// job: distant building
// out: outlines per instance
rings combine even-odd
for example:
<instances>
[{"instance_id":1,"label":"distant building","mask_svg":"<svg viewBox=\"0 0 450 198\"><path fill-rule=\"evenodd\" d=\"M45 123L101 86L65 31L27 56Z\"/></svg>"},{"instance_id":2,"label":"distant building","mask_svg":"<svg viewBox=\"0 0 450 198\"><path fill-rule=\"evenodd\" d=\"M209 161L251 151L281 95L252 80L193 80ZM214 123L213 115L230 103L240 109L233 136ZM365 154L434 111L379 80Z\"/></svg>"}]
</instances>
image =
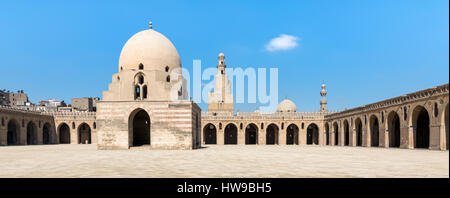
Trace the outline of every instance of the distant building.
<instances>
[{"instance_id":1,"label":"distant building","mask_svg":"<svg viewBox=\"0 0 450 198\"><path fill-rule=\"evenodd\" d=\"M6 94L5 90L0 90L0 106L5 106L7 105Z\"/></svg>"},{"instance_id":2,"label":"distant building","mask_svg":"<svg viewBox=\"0 0 450 198\"><path fill-rule=\"evenodd\" d=\"M0 91L0 105L10 106L14 107L21 106L25 106L28 101L29 103L27 94L24 93L23 90L18 90L17 93L12 92L3 90L4 91Z\"/></svg>"},{"instance_id":3,"label":"distant building","mask_svg":"<svg viewBox=\"0 0 450 198\"><path fill-rule=\"evenodd\" d=\"M65 107L58 107L57 110L59 112L73 112L73 108L69 106Z\"/></svg>"},{"instance_id":4,"label":"distant building","mask_svg":"<svg viewBox=\"0 0 450 198\"><path fill-rule=\"evenodd\" d=\"M53 107L57 108L58 107L63 107L67 106L65 102L64 101L60 101L55 99L48 99L50 100L42 101L38 101L38 102L40 105L41 106Z\"/></svg>"},{"instance_id":5,"label":"distant building","mask_svg":"<svg viewBox=\"0 0 450 198\"><path fill-rule=\"evenodd\" d=\"M96 110L96 104L99 100L99 97L84 97L82 98L74 98L71 100L71 104L74 111L84 111L95 112Z\"/></svg>"}]
</instances>

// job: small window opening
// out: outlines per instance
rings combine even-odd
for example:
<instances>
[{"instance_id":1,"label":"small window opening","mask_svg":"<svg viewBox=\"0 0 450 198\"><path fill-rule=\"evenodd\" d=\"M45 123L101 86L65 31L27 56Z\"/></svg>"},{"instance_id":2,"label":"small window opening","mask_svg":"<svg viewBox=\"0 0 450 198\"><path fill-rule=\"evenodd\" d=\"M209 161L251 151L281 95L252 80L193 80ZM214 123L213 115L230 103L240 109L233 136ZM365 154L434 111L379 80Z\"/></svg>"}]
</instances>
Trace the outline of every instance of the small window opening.
<instances>
[{"instance_id":1,"label":"small window opening","mask_svg":"<svg viewBox=\"0 0 450 198\"><path fill-rule=\"evenodd\" d=\"M434 116L437 117L438 115L438 104L436 103L434 103Z\"/></svg>"},{"instance_id":2,"label":"small window opening","mask_svg":"<svg viewBox=\"0 0 450 198\"><path fill-rule=\"evenodd\" d=\"M404 107L404 113L403 111L404 115L404 120L408 119L407 118L407 109L408 108Z\"/></svg>"},{"instance_id":3,"label":"small window opening","mask_svg":"<svg viewBox=\"0 0 450 198\"><path fill-rule=\"evenodd\" d=\"M144 77L142 76L143 75L139 76L139 80L138 78L139 84L143 84L144 82Z\"/></svg>"},{"instance_id":4,"label":"small window opening","mask_svg":"<svg viewBox=\"0 0 450 198\"><path fill-rule=\"evenodd\" d=\"M140 96L140 87L139 86L135 86L135 99L138 99Z\"/></svg>"},{"instance_id":5,"label":"small window opening","mask_svg":"<svg viewBox=\"0 0 450 198\"><path fill-rule=\"evenodd\" d=\"M145 84L143 87L143 91L142 89L143 93L143 98L146 99L147 97L147 87Z\"/></svg>"}]
</instances>

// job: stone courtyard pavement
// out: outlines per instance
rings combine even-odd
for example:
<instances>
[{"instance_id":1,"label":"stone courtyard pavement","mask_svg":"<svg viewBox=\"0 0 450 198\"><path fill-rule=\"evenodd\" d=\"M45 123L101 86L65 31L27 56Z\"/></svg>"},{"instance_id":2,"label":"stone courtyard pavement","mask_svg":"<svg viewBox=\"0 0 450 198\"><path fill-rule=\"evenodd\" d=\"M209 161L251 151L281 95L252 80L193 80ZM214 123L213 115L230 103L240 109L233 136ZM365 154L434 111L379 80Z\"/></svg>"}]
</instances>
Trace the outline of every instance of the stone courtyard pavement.
<instances>
[{"instance_id":1,"label":"stone courtyard pavement","mask_svg":"<svg viewBox=\"0 0 450 198\"><path fill-rule=\"evenodd\" d=\"M0 146L0 177L445 177L449 178L449 151L442 151L351 147L317 146L293 146L289 145L279 146L234 145L230 146L206 146L202 149L185 151L175 150L96 150L96 145L40 145L36 146Z\"/></svg>"}]
</instances>

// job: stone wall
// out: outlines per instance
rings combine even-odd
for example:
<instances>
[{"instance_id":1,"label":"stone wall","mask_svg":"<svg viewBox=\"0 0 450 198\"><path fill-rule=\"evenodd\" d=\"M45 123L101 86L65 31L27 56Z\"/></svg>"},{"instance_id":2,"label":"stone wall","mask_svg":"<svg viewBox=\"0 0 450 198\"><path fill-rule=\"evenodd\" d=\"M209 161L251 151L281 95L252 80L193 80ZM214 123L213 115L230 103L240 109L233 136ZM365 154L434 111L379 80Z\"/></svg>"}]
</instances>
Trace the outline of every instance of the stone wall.
<instances>
[{"instance_id":1,"label":"stone wall","mask_svg":"<svg viewBox=\"0 0 450 198\"><path fill-rule=\"evenodd\" d=\"M400 118L400 148L416 148L415 141L417 131L416 130L417 115L419 110L425 109L429 118L429 149L440 150L448 149L448 123L445 123L445 112L447 108L447 116L448 118L449 92L449 84L443 85L411 93L389 99L375 103L362 106L325 116L326 125L330 133L329 140L333 146L336 134L338 137L338 145L344 145L345 138L344 133L344 129L345 123L348 123L349 129L350 146L356 146L356 126L355 121L361 121L362 125L362 146L372 147L372 141L379 141L379 147L391 147L389 135L392 134L392 128L389 124L396 115ZM371 120L377 120L379 125L379 135L378 139L372 139L371 134ZM332 126L337 126L337 130Z\"/></svg>"},{"instance_id":2,"label":"stone wall","mask_svg":"<svg viewBox=\"0 0 450 198\"><path fill-rule=\"evenodd\" d=\"M257 125L258 135L258 144L266 144L266 134L268 125L275 125L278 129L278 144L283 145L287 144L287 128L292 125L299 129L298 140L298 144L307 144L307 130L309 126L316 125L318 129L319 136L318 137L318 144L323 146L324 116L328 114L328 112L304 112L278 113L266 114L254 112L238 112L235 116L232 112L228 115L224 114L214 114L206 112L203 112L202 119L202 130L204 131L206 127L212 124L217 130L217 144L221 145L224 144L224 134L226 126L231 124L236 126L238 130L238 137L237 144L241 145L245 144L245 129L251 124ZM204 137L203 142L204 144Z\"/></svg>"},{"instance_id":3,"label":"stone wall","mask_svg":"<svg viewBox=\"0 0 450 198\"><path fill-rule=\"evenodd\" d=\"M48 129L49 135L48 144L57 144L57 134L56 134L54 118L48 115L44 115L38 112L24 110L20 110L16 108L1 106L0 109L0 145L8 145L8 125L15 126L17 130L17 145L27 145L27 143L36 144L44 144L43 138L44 126ZM27 137L31 137L27 134L28 124L32 130L33 136L32 134L33 140L28 140L27 142Z\"/></svg>"},{"instance_id":4,"label":"stone wall","mask_svg":"<svg viewBox=\"0 0 450 198\"><path fill-rule=\"evenodd\" d=\"M131 101L127 102L111 101L102 101L97 103L98 107L97 111L98 133L98 149L129 149L132 145L132 122L129 122L137 111L143 110L150 116L150 144L149 149L192 149L201 146L197 143L201 133L195 123L200 121L196 115L200 115L200 108L194 103L190 101L171 102L165 101Z\"/></svg>"},{"instance_id":5,"label":"stone wall","mask_svg":"<svg viewBox=\"0 0 450 198\"><path fill-rule=\"evenodd\" d=\"M97 133L96 112L44 112L42 113L54 117L55 127L56 125L56 131L57 137L61 137L60 136L61 129L63 125L67 125L70 130L70 143L75 144L86 143L84 142L80 142L80 133L82 125L86 125L91 134L91 143L97 143ZM56 143L60 143L60 138L58 138Z\"/></svg>"}]
</instances>

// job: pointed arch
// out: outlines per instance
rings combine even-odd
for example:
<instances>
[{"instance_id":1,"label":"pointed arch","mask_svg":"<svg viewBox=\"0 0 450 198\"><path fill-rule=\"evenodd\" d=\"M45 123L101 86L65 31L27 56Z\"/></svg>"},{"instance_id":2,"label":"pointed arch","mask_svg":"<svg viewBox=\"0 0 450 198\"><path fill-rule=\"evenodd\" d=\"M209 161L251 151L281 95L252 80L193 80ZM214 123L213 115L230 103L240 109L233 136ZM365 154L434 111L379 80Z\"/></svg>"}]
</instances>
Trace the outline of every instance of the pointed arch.
<instances>
[{"instance_id":1,"label":"pointed arch","mask_svg":"<svg viewBox=\"0 0 450 198\"><path fill-rule=\"evenodd\" d=\"M78 134L78 144L91 144L91 128L87 123L83 122L83 123L79 125L77 130Z\"/></svg>"},{"instance_id":2,"label":"pointed arch","mask_svg":"<svg viewBox=\"0 0 450 198\"><path fill-rule=\"evenodd\" d=\"M18 122L14 119L12 119L8 121L7 128L7 145L19 145L20 143L20 126Z\"/></svg>"},{"instance_id":3,"label":"pointed arch","mask_svg":"<svg viewBox=\"0 0 450 198\"><path fill-rule=\"evenodd\" d=\"M269 124L266 128L266 144L268 145L275 144L279 144L279 128L276 124L272 123L273 124Z\"/></svg>"},{"instance_id":4,"label":"pointed arch","mask_svg":"<svg viewBox=\"0 0 450 198\"><path fill-rule=\"evenodd\" d=\"M51 129L53 128L52 127L50 123L47 122L43 124L42 130L43 144L50 144L52 143L53 135L54 135L52 131L55 131Z\"/></svg>"},{"instance_id":5,"label":"pointed arch","mask_svg":"<svg viewBox=\"0 0 450 198\"><path fill-rule=\"evenodd\" d=\"M325 138L326 140L325 145L330 145L330 129L329 124L327 121L325 124Z\"/></svg>"},{"instance_id":6,"label":"pointed arch","mask_svg":"<svg viewBox=\"0 0 450 198\"><path fill-rule=\"evenodd\" d=\"M414 148L429 148L430 144L430 117L429 113L425 107L420 105L418 105L413 109L411 119L413 128L414 144Z\"/></svg>"},{"instance_id":7,"label":"pointed arch","mask_svg":"<svg viewBox=\"0 0 450 198\"><path fill-rule=\"evenodd\" d=\"M59 142L61 144L69 144L71 143L70 130L69 125L63 122L58 126Z\"/></svg>"},{"instance_id":8,"label":"pointed arch","mask_svg":"<svg viewBox=\"0 0 450 198\"><path fill-rule=\"evenodd\" d=\"M387 122L388 128L388 137L389 147L399 148L400 146L400 139L401 141L400 132L400 117L396 111L391 111L388 115L387 119L388 123Z\"/></svg>"},{"instance_id":9,"label":"pointed arch","mask_svg":"<svg viewBox=\"0 0 450 198\"><path fill-rule=\"evenodd\" d=\"M363 127L361 117L360 119L359 117L355 119L355 129L356 135L355 133L356 139L356 146L362 146L362 144L363 140L362 142Z\"/></svg>"},{"instance_id":10,"label":"pointed arch","mask_svg":"<svg viewBox=\"0 0 450 198\"><path fill-rule=\"evenodd\" d=\"M378 147L379 145L379 124L380 126L378 118L376 115L371 115L369 119L370 127L370 145L373 147Z\"/></svg>"},{"instance_id":11,"label":"pointed arch","mask_svg":"<svg viewBox=\"0 0 450 198\"><path fill-rule=\"evenodd\" d=\"M36 124L33 121L29 121L27 124L27 145L34 145L38 144L38 137Z\"/></svg>"},{"instance_id":12,"label":"pointed arch","mask_svg":"<svg viewBox=\"0 0 450 198\"><path fill-rule=\"evenodd\" d=\"M334 145L339 145L339 127L337 122L334 122L333 126L334 138Z\"/></svg>"},{"instance_id":13,"label":"pointed arch","mask_svg":"<svg viewBox=\"0 0 450 198\"><path fill-rule=\"evenodd\" d=\"M143 109L139 108L138 108L134 110L134 111L130 113L128 121L129 131L129 144L131 147L136 146L151 145L151 123L149 114Z\"/></svg>"},{"instance_id":14,"label":"pointed arch","mask_svg":"<svg viewBox=\"0 0 450 198\"><path fill-rule=\"evenodd\" d=\"M349 123L347 119L345 119L344 122L344 146L349 146L350 142L350 128Z\"/></svg>"},{"instance_id":15,"label":"pointed arch","mask_svg":"<svg viewBox=\"0 0 450 198\"><path fill-rule=\"evenodd\" d=\"M291 145L298 145L299 143L299 127L295 124L291 123L293 124L288 125L286 129L286 144Z\"/></svg>"},{"instance_id":16,"label":"pointed arch","mask_svg":"<svg viewBox=\"0 0 450 198\"><path fill-rule=\"evenodd\" d=\"M229 124L225 126L224 135L224 144L237 144L237 130L238 132L236 124L230 123Z\"/></svg>"},{"instance_id":17,"label":"pointed arch","mask_svg":"<svg viewBox=\"0 0 450 198\"><path fill-rule=\"evenodd\" d=\"M258 128L256 124L252 123L251 123L247 125L245 129L245 144L258 144Z\"/></svg>"},{"instance_id":18,"label":"pointed arch","mask_svg":"<svg viewBox=\"0 0 450 198\"><path fill-rule=\"evenodd\" d=\"M312 123L308 125L307 130L307 144L310 145L318 145L319 143L319 128L316 123Z\"/></svg>"},{"instance_id":19,"label":"pointed arch","mask_svg":"<svg viewBox=\"0 0 450 198\"><path fill-rule=\"evenodd\" d=\"M210 123L208 123L208 124L204 126L203 131L203 138L204 144L217 144L217 130L214 124Z\"/></svg>"}]
</instances>

